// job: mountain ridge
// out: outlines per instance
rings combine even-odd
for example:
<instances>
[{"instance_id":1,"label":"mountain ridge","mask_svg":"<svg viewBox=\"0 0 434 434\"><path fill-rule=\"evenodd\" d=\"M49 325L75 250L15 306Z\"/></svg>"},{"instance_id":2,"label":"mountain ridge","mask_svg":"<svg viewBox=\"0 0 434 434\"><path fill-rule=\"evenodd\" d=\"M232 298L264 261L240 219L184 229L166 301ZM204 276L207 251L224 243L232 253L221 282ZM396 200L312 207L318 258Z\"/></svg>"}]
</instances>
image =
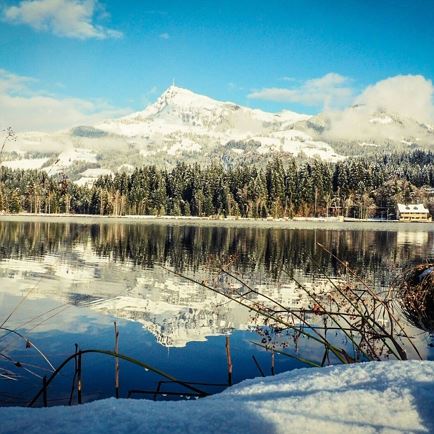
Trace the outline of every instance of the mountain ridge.
<instances>
[{"instance_id":1,"label":"mountain ridge","mask_svg":"<svg viewBox=\"0 0 434 434\"><path fill-rule=\"evenodd\" d=\"M120 118L107 120L94 125L82 125L54 133L27 132L18 134L14 155L6 152L4 165L17 168L36 168L43 169L52 174L64 172L82 182L93 182L88 176L79 176L89 168L115 172L146 164L155 164L159 166L173 166L177 161L208 163L212 160L224 161L227 165L239 161L261 163L271 155L292 156L303 158L318 158L329 161L339 161L349 155L362 155L367 152L424 147L432 148L434 141L434 129L422 122L362 105L357 105L338 112L325 112L312 116L286 110L276 113L272 113L246 107L227 101L221 101L172 85L161 94L155 102L141 110Z\"/></svg>"}]
</instances>

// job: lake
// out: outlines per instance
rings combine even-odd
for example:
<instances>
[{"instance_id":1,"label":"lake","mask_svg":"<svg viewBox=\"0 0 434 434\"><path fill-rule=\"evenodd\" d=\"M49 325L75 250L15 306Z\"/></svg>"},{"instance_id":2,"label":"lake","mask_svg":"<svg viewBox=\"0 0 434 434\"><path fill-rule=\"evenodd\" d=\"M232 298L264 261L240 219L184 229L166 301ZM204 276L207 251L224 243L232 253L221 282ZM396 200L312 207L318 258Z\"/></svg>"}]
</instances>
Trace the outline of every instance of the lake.
<instances>
[{"instance_id":1,"label":"lake","mask_svg":"<svg viewBox=\"0 0 434 434\"><path fill-rule=\"evenodd\" d=\"M230 349L233 366L233 383L271 372L271 354L252 343L262 341L256 330L264 324L245 308L179 275L216 285L223 279L221 267L229 269L242 280L288 306L308 307L309 300L290 276L311 288L321 288L332 281L343 282L350 280L349 272L317 244L322 243L376 289L389 287L404 266L434 257L434 226L429 224L400 224L321 226L316 230L311 223L288 228L289 223L278 226L225 224L221 226L185 223L91 220L26 220L3 219L0 223L0 323L6 320L4 327L30 338L55 367L75 351L75 343L82 349L114 349L114 320L119 326L119 352L158 368L184 381L202 383L198 387L210 393L222 390L227 382L226 336L230 336ZM0 405L25 405L41 386L41 377L50 374L50 367L34 348L27 348L25 339L5 330L0 333ZM83 401L114 396L114 359L98 354L83 355ZM161 377L120 360L120 395L151 399ZM74 370L73 361L62 371L49 388L48 398L51 405L68 403ZM434 359L429 335L409 326L425 358ZM189 394L171 395L186 390L177 385L164 383L157 399L190 399ZM275 354L275 373L305 366L300 361ZM321 358L321 351L310 341L296 349L304 357L317 360Z\"/></svg>"}]
</instances>

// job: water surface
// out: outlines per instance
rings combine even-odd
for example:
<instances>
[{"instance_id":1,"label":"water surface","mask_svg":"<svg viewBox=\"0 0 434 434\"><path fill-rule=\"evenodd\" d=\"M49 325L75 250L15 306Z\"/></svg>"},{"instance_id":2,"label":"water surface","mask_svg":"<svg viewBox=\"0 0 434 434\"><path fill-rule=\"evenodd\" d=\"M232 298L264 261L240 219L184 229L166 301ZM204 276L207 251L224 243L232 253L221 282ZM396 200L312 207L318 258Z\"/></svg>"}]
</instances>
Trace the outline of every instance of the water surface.
<instances>
[{"instance_id":1,"label":"water surface","mask_svg":"<svg viewBox=\"0 0 434 434\"><path fill-rule=\"evenodd\" d=\"M220 266L232 268L244 280L289 306L308 307L309 301L287 274L313 288L328 284L324 275L343 282L350 277L336 260L317 245L322 243L376 288L387 287L406 263L434 257L434 231L432 225L396 225L372 230L364 226L333 229L294 229L258 227L155 224L104 222L1 221L0 226L0 320L13 313L4 326L29 336L55 366L74 351L75 342L82 348L102 348L112 350L114 345L113 321L117 321L120 329L120 352L158 367L182 380L223 384L227 382L225 336L230 335L234 383L260 374L251 356L255 356L266 375L271 373L271 355L252 344L259 339L255 332L259 322L242 306L227 302L225 298L166 270L170 269L200 281L218 282ZM20 374L18 381L0 379L0 400L3 405L24 404L41 385L40 376L49 375L48 367L33 349L26 348L25 341L14 335L0 336L0 352L9 356L12 360L0 360L0 367ZM84 400L89 400L114 395L114 361L108 357L88 355L83 361ZM121 397L136 389L151 391L156 389L157 376L126 363L120 362ZM49 399L53 404L68 402L73 368L73 364L55 380L49 391ZM300 362L276 355L276 372L303 366ZM313 359L321 357L320 351L308 343L300 350ZM432 358L427 345L428 337L418 331L424 357ZM12 366L17 359L33 373ZM224 386L203 386L208 392L221 390ZM180 390L172 385L163 385L164 390L173 391ZM26 293L28 297L13 311Z\"/></svg>"}]
</instances>

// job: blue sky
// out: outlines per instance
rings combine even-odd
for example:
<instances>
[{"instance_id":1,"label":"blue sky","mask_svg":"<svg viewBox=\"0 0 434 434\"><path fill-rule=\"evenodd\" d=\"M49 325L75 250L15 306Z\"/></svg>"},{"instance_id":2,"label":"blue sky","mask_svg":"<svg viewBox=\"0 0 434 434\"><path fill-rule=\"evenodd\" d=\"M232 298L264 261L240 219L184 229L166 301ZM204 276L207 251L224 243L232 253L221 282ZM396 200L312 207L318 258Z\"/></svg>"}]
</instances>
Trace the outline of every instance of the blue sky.
<instances>
[{"instance_id":1,"label":"blue sky","mask_svg":"<svg viewBox=\"0 0 434 434\"><path fill-rule=\"evenodd\" d=\"M45 97L83 106L74 109L93 112L102 111L113 114L139 109L155 99L175 79L178 85L209 96L271 111L287 109L315 114L329 106L333 108L346 106L367 86L397 75L421 75L428 80L434 80L434 2L430 0L371 0L251 1L101 0L2 0L1 4L0 39L0 91L7 88L8 96L30 98Z\"/></svg>"}]
</instances>

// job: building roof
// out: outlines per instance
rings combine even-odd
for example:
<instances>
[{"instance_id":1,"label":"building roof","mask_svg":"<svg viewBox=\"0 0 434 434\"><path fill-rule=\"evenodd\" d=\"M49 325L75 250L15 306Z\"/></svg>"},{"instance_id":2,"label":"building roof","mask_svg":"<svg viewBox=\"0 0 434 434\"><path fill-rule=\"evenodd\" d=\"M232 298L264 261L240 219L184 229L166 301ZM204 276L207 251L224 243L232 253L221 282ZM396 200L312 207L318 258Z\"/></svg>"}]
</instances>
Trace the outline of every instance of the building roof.
<instances>
[{"instance_id":1,"label":"building roof","mask_svg":"<svg viewBox=\"0 0 434 434\"><path fill-rule=\"evenodd\" d=\"M429 209L425 208L423 204L399 204L397 205L398 207L399 213L419 213L424 214L429 213Z\"/></svg>"}]
</instances>

